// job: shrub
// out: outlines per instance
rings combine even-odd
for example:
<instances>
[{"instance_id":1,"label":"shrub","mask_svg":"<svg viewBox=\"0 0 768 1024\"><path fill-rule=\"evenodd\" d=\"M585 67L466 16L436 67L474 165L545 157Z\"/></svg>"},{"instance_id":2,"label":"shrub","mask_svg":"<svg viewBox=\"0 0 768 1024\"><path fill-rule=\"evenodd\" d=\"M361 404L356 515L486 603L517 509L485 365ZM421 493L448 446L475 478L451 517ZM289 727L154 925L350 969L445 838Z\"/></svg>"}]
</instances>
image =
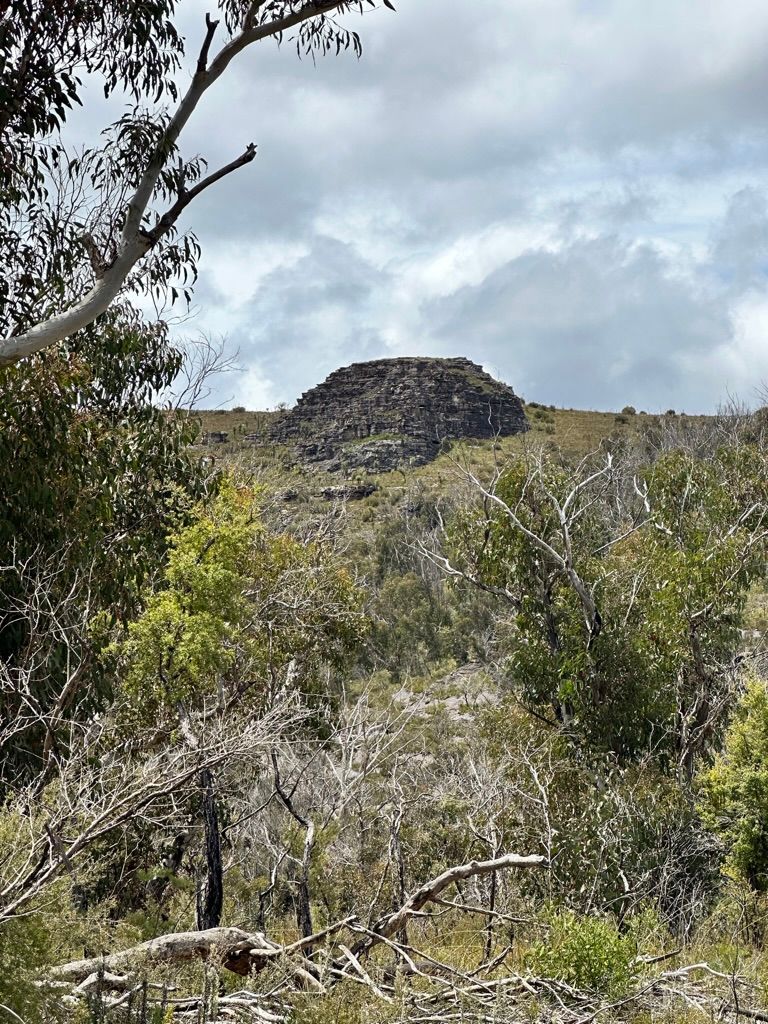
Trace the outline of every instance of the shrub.
<instances>
[{"instance_id":1,"label":"shrub","mask_svg":"<svg viewBox=\"0 0 768 1024\"><path fill-rule=\"evenodd\" d=\"M626 416L632 415L636 415L636 410L634 406L630 405L627 405L622 408L621 413Z\"/></svg>"},{"instance_id":2,"label":"shrub","mask_svg":"<svg viewBox=\"0 0 768 1024\"><path fill-rule=\"evenodd\" d=\"M598 991L610 996L619 996L627 991L633 979L636 950L633 937L620 935L614 921L581 916L569 911L562 911L551 916L549 920L550 928L546 941L538 943L531 948L526 958L526 966L536 975L556 979L583 989Z\"/></svg>"},{"instance_id":3,"label":"shrub","mask_svg":"<svg viewBox=\"0 0 768 1024\"><path fill-rule=\"evenodd\" d=\"M244 413L246 412L246 408L242 405L238 405L238 406L233 407L231 411L235 413Z\"/></svg>"},{"instance_id":4,"label":"shrub","mask_svg":"<svg viewBox=\"0 0 768 1024\"><path fill-rule=\"evenodd\" d=\"M738 706L726 737L724 751L717 756L713 765L701 778L702 790L701 812L705 821L724 841L728 854L728 869L732 876L747 881L753 890L768 893L768 688L762 679L750 683Z\"/></svg>"}]
</instances>

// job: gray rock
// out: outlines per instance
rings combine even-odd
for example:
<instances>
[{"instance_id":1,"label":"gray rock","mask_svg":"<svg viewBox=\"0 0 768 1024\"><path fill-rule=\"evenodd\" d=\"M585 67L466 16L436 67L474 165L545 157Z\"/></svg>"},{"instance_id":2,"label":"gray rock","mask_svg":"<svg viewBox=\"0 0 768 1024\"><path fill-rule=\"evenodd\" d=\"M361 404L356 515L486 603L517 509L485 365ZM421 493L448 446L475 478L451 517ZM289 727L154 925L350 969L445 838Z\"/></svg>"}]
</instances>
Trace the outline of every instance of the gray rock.
<instances>
[{"instance_id":1,"label":"gray rock","mask_svg":"<svg viewBox=\"0 0 768 1024\"><path fill-rule=\"evenodd\" d=\"M329 501L360 500L372 494L379 488L374 484L349 484L343 485L326 487L320 492L323 498Z\"/></svg>"},{"instance_id":2,"label":"gray rock","mask_svg":"<svg viewBox=\"0 0 768 1024\"><path fill-rule=\"evenodd\" d=\"M478 365L465 358L434 358L410 357L358 363L335 371L321 384L302 395L296 407L271 427L272 441L293 445L297 461L321 465L326 471L359 470L376 473L407 465L421 465L434 459L444 445L455 439L506 436L528 430L528 424L520 401L511 387L494 379Z\"/></svg>"}]
</instances>

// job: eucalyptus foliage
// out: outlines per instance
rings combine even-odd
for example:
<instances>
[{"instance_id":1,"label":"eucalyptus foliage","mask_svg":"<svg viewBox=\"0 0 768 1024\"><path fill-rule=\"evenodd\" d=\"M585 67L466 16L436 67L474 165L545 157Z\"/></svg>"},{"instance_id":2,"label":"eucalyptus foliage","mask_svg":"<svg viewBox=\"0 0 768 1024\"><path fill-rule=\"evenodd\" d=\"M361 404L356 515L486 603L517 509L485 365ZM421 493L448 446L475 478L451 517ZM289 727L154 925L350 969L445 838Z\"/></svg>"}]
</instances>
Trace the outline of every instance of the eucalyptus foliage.
<instances>
[{"instance_id":1,"label":"eucalyptus foliage","mask_svg":"<svg viewBox=\"0 0 768 1024\"><path fill-rule=\"evenodd\" d=\"M573 470L554 456L532 464L522 457L502 472L494 488L495 501L480 499L459 510L449 530L449 552L465 578L504 597L511 617L506 666L510 687L532 708L592 747L630 758L654 751L689 774L695 757L707 753L716 737L716 724L727 708L732 671L738 659L743 612L750 585L764 575L768 500L768 467L765 449L752 445L723 448L707 462L681 449L665 453L650 466L636 470L612 463L609 470L594 474L594 463ZM591 611L588 616L574 576L587 593Z\"/></svg>"},{"instance_id":2,"label":"eucalyptus foliage","mask_svg":"<svg viewBox=\"0 0 768 1024\"><path fill-rule=\"evenodd\" d=\"M268 531L260 518L259 493L228 480L212 504L198 508L191 523L171 535L168 559L160 583L145 599L143 612L127 626L125 637L117 645L124 687L140 717L177 718L180 704L188 709L203 708L211 699L222 711L245 700L258 709L293 687L310 695L323 689L322 667L340 665L345 654L363 638L365 624L354 579L323 544Z\"/></svg>"}]
</instances>

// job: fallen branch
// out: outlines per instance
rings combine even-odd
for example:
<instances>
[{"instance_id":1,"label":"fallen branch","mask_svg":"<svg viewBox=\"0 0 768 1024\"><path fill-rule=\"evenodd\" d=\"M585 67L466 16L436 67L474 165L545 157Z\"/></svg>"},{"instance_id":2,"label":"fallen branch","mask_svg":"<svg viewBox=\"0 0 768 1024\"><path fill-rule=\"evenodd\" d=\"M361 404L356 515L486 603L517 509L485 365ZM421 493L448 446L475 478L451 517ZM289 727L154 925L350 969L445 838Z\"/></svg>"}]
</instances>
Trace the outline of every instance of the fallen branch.
<instances>
[{"instance_id":1,"label":"fallen branch","mask_svg":"<svg viewBox=\"0 0 768 1024\"><path fill-rule=\"evenodd\" d=\"M244 976L261 969L273 958L282 953L282 947L270 941L261 933L248 933L238 928L221 927L195 932L185 932L163 935L122 951L105 956L70 962L52 969L49 976L53 979L80 983L95 973L102 973L104 977L141 966L168 963L181 963L199 959L216 959L229 970Z\"/></svg>"},{"instance_id":2,"label":"fallen branch","mask_svg":"<svg viewBox=\"0 0 768 1024\"><path fill-rule=\"evenodd\" d=\"M525 868L546 866L546 858L539 855L522 856L515 854L507 854L501 857L486 861L474 861L450 868L415 891L398 911L381 918L372 928L364 939L360 940L351 950L357 958L367 955L373 947L401 930L409 918L417 915L426 904L434 900L447 888L454 883L468 878L490 874L496 871L511 868Z\"/></svg>"},{"instance_id":3,"label":"fallen branch","mask_svg":"<svg viewBox=\"0 0 768 1024\"><path fill-rule=\"evenodd\" d=\"M93 975L108 983L115 979L115 987L128 985L128 980L120 971L135 971L139 967L167 963L180 963L196 960L215 960L228 970L241 976L257 973L276 959L302 950L308 945L317 944L354 921L356 915L351 915L311 935L285 946L272 942L261 932L251 933L232 927L219 927L200 931L165 934L120 952L104 956L71 962L54 968L49 973L50 979L81 984Z\"/></svg>"}]
</instances>

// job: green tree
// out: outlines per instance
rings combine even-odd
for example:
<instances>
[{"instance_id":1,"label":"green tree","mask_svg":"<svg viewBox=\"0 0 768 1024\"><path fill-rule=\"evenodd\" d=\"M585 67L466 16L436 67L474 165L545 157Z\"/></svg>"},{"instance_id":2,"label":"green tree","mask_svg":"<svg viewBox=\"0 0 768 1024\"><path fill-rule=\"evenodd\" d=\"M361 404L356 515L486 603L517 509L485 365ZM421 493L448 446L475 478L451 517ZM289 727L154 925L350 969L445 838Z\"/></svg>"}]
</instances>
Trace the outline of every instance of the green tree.
<instances>
[{"instance_id":1,"label":"green tree","mask_svg":"<svg viewBox=\"0 0 768 1024\"><path fill-rule=\"evenodd\" d=\"M167 565L153 591L146 596L142 613L126 627L125 637L116 645L124 691L130 695L138 714L160 721L166 715L176 724L180 705L193 710L213 701L221 711L249 700L256 707L268 705L288 688L310 695L321 692L323 666L340 666L344 655L360 641L366 628L359 593L351 576L338 562L331 549L317 541L301 542L288 534L272 534L261 519L258 493L229 479L212 503L197 509L193 521L171 536Z\"/></svg>"},{"instance_id":2,"label":"green tree","mask_svg":"<svg viewBox=\"0 0 768 1024\"><path fill-rule=\"evenodd\" d=\"M281 40L290 32L300 54L337 53L343 48L360 53L359 35L336 22L337 15L373 8L376 0L218 0L218 19L207 15L186 91L178 95L173 74L182 68L185 43L174 22L175 0L152 0L148 3L98 3L82 0L67 4L28 0L3 7L0 21L0 257L4 270L0 288L0 364L12 362L62 341L89 326L119 298L142 292L172 301L193 281L198 250L194 237L177 238L176 225L181 214L198 195L255 158L256 146L249 142L233 160L209 173L202 158L184 159L179 150L180 136L203 96L222 77L235 57L264 38ZM72 157L56 137L72 105L86 98L81 79L88 74L103 82L106 93L123 91L133 105L105 134L105 146Z\"/></svg>"},{"instance_id":3,"label":"green tree","mask_svg":"<svg viewBox=\"0 0 768 1024\"><path fill-rule=\"evenodd\" d=\"M99 642L94 626L128 619L137 611L142 591L163 560L169 530L177 525L207 490L206 473L188 450L195 428L188 416L172 414L155 403L178 374L182 355L169 344L165 325L147 326L127 308L113 308L97 330L91 329L64 348L0 370L0 588L0 667L4 682L0 697L0 742L7 771L26 761L36 772L69 729L72 718L104 706L109 699L109 681L93 661Z\"/></svg>"},{"instance_id":4,"label":"green tree","mask_svg":"<svg viewBox=\"0 0 768 1024\"><path fill-rule=\"evenodd\" d=\"M689 778L695 758L709 751L727 711L740 642L739 628L750 583L764 573L768 483L765 451L755 446L726 447L706 461L683 451L671 451L640 472L620 455L571 467L554 457L520 458L503 471L490 489L475 482L476 500L458 511L447 534L448 572L495 595L508 611L509 625L506 666L511 685L531 708L589 746L632 758L650 750L663 755Z\"/></svg>"}]
</instances>

